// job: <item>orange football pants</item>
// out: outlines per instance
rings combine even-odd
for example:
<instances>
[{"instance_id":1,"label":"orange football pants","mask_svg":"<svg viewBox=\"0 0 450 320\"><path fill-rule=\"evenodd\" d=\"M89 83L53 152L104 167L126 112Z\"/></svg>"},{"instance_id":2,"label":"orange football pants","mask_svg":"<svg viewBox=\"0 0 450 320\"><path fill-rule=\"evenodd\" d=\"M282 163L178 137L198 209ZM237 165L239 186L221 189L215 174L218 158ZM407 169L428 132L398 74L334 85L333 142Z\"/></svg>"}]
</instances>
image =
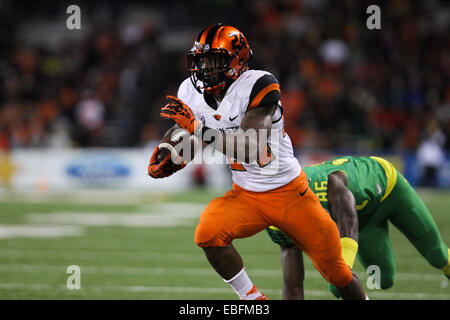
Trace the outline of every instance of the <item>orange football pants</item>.
<instances>
[{"instance_id":1,"label":"orange football pants","mask_svg":"<svg viewBox=\"0 0 450 320\"><path fill-rule=\"evenodd\" d=\"M225 246L237 238L245 238L253 235L272 225L277 227L287 234L292 241L309 256L316 268L327 281L339 287L346 287L352 281L352 273L350 269L342 258L339 232L336 225L327 212L321 205L317 197L309 187L303 169L300 175L285 186L266 192L250 192L233 183L233 188L222 197L217 198L210 202L201 215L195 234L195 242L201 247Z\"/></svg>"}]
</instances>

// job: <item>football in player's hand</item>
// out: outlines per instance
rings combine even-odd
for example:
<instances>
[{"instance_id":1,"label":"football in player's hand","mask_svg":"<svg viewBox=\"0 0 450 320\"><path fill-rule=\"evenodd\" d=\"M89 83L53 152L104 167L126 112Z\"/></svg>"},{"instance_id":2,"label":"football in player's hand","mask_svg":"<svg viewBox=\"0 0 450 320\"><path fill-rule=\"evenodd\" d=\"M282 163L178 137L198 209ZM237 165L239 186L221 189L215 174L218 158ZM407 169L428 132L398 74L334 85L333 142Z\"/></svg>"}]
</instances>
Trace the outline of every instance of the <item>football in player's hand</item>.
<instances>
[{"instance_id":1,"label":"football in player's hand","mask_svg":"<svg viewBox=\"0 0 450 320\"><path fill-rule=\"evenodd\" d=\"M158 164L162 162L167 155L171 153L169 149L168 148L160 147L159 146L159 151L156 159Z\"/></svg>"},{"instance_id":2,"label":"football in player's hand","mask_svg":"<svg viewBox=\"0 0 450 320\"><path fill-rule=\"evenodd\" d=\"M178 128L179 129L172 129L168 131L161 141L159 145L160 150L157 156L157 162L159 163L165 159L168 154L172 153L171 159L177 159L176 164L180 164L182 160L188 162L192 160L198 148L199 143L195 137L190 135L186 130ZM186 157L182 156L184 155L183 151L190 146L190 155L186 153ZM181 159L180 160L179 156L184 158Z\"/></svg>"}]
</instances>

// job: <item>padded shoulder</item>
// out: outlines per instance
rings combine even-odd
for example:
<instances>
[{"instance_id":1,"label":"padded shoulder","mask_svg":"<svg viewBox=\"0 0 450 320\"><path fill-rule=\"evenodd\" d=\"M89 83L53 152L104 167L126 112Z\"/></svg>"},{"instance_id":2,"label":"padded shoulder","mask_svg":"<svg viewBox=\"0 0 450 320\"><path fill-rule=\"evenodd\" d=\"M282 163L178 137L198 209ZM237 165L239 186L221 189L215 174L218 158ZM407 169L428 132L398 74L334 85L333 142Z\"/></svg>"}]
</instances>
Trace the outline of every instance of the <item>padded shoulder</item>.
<instances>
[{"instance_id":1,"label":"padded shoulder","mask_svg":"<svg viewBox=\"0 0 450 320\"><path fill-rule=\"evenodd\" d=\"M280 91L278 82L272 74L266 71L260 70L247 70L231 85L229 89L231 96L238 98L240 102L244 112L250 108L255 107L259 105L273 103L278 103L279 97L279 91ZM275 93L271 92L275 90Z\"/></svg>"},{"instance_id":2,"label":"padded shoulder","mask_svg":"<svg viewBox=\"0 0 450 320\"><path fill-rule=\"evenodd\" d=\"M250 93L248 109L264 105L277 105L281 97L279 84L276 78L272 74L268 73L258 78L254 84Z\"/></svg>"}]
</instances>

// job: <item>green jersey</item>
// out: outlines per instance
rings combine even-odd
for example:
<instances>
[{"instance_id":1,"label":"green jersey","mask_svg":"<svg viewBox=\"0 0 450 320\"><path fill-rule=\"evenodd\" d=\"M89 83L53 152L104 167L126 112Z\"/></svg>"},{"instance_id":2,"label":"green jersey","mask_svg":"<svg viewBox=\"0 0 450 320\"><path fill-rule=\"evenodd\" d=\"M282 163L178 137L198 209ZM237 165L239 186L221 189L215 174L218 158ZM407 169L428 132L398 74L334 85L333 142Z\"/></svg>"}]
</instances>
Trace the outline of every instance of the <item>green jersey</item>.
<instances>
[{"instance_id":1,"label":"green jersey","mask_svg":"<svg viewBox=\"0 0 450 320\"><path fill-rule=\"evenodd\" d=\"M333 160L317 164L303 168L308 178L309 186L318 197L322 206L329 211L328 196L327 191L328 175L337 171L341 171L346 174L348 181L347 187L352 193L355 198L356 208L360 216L364 216L374 212L380 203L391 191L396 179L396 170L389 162L381 158L373 157L359 157L345 156Z\"/></svg>"},{"instance_id":2,"label":"green jersey","mask_svg":"<svg viewBox=\"0 0 450 320\"><path fill-rule=\"evenodd\" d=\"M422 200L403 176L394 166L385 159L374 157L357 157L346 156L304 168L310 188L316 193L322 206L330 212L329 208L327 188L328 184L328 175L339 170L346 174L348 182L347 187L352 193L356 201L356 207L358 214L358 258L365 269L374 264L379 266L381 271L381 289L387 289L393 285L395 273L395 261L389 237L389 227L388 220L404 234L432 266L441 270L450 280L450 250L440 236L439 231L430 213ZM281 246L288 247L294 244L281 230L271 225L266 230L272 241Z\"/></svg>"},{"instance_id":3,"label":"green jersey","mask_svg":"<svg viewBox=\"0 0 450 320\"><path fill-rule=\"evenodd\" d=\"M329 210L328 195L327 191L328 183L328 175L334 172L341 171L347 176L347 187L354 196L357 210L359 218L366 217L370 217L377 209L383 200L390 194L396 183L397 179L397 172L395 168L391 163L384 159L376 157L359 157L345 156L336 159L303 168L307 176L309 185L312 190L318 197L321 204L330 214L333 219L336 219ZM273 225L266 229L272 241L281 245L287 246L292 244L291 240L282 232Z\"/></svg>"}]
</instances>

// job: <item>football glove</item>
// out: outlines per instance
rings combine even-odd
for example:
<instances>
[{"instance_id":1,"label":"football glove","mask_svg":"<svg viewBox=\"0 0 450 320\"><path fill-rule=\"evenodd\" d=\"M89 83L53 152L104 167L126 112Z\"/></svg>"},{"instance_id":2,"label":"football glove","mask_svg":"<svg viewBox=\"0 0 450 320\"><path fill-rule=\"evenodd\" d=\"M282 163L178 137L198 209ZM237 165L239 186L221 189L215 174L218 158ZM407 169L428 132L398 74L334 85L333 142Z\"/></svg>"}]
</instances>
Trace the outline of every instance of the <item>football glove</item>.
<instances>
[{"instance_id":1,"label":"football glove","mask_svg":"<svg viewBox=\"0 0 450 320\"><path fill-rule=\"evenodd\" d=\"M167 177L178 171L182 169L186 166L186 162L184 161L179 164L174 164L171 159L171 151L158 163L157 157L160 149L156 146L150 160L150 163L148 167L148 174L153 178L157 179Z\"/></svg>"},{"instance_id":2,"label":"football glove","mask_svg":"<svg viewBox=\"0 0 450 320\"><path fill-rule=\"evenodd\" d=\"M160 116L168 119L172 119L182 128L187 130L190 134L194 134L201 126L201 122L196 119L191 109L181 100L173 96L167 95L166 97L171 101L161 109Z\"/></svg>"}]
</instances>

